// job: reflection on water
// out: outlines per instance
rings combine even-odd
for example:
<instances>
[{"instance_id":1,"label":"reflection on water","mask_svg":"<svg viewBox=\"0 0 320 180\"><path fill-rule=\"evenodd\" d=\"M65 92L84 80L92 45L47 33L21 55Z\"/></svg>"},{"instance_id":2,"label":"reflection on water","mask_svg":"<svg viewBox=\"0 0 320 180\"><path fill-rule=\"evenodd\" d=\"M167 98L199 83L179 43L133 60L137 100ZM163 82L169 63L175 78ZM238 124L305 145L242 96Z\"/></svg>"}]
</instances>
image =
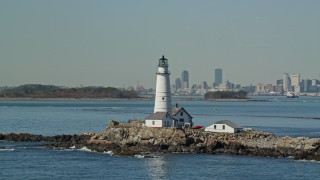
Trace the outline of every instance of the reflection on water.
<instances>
[{"instance_id":1,"label":"reflection on water","mask_svg":"<svg viewBox=\"0 0 320 180\"><path fill-rule=\"evenodd\" d=\"M165 179L167 177L168 171L168 164L167 166L168 161L165 161L164 157L162 156L155 158L151 158L146 161L147 165L147 171L149 175L149 177L152 177L152 179Z\"/></svg>"}]
</instances>

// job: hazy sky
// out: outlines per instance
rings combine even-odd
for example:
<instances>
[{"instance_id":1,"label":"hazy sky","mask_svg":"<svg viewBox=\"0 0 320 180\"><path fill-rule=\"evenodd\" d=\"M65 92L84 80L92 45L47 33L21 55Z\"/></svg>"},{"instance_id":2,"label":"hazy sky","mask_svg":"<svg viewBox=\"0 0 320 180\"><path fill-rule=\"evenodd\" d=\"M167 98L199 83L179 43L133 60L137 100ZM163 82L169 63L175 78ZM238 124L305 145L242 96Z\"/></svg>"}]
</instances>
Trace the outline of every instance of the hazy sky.
<instances>
[{"instance_id":1,"label":"hazy sky","mask_svg":"<svg viewBox=\"0 0 320 180\"><path fill-rule=\"evenodd\" d=\"M0 86L12 86L30 83L35 83L72 86L89 85L122 87L132 85L136 85L138 81L148 87L154 87L156 77L155 73L158 60L164 54L169 61L172 82L180 75L182 70L187 69L190 75L190 83L199 83L205 80L210 84L214 81L213 72L215 68L223 68L223 79L244 85L260 83L275 83L275 79L281 79L284 72L301 74L302 78L319 78L320 66L320 0L300 0L207 0L193 1L185 0L163 0L159 1L143 0L85 0L27 0L0 0Z\"/></svg>"}]
</instances>

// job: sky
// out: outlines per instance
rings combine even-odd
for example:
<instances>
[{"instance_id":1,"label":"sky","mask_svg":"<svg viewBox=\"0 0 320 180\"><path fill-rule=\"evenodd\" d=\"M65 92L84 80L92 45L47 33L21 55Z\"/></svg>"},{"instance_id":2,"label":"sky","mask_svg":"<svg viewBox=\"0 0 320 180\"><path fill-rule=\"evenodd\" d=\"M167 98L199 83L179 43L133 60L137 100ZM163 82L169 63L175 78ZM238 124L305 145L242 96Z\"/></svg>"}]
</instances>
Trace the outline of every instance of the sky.
<instances>
[{"instance_id":1,"label":"sky","mask_svg":"<svg viewBox=\"0 0 320 180\"><path fill-rule=\"evenodd\" d=\"M150 88L155 88L157 62L163 54L168 60L171 73L171 82L180 77L183 70L189 70L190 84L206 81L210 84L214 81L214 68L223 68L223 80L227 80L244 85L263 83L274 83L278 79L282 78L283 73L300 73L302 79L319 79L320 68L320 0L214 0L163 0L159 1L141 0L39 0L1 0L0 5L0 86L16 86L24 84L47 84L71 87L84 86L105 86L122 87L135 86L139 83Z\"/></svg>"}]
</instances>

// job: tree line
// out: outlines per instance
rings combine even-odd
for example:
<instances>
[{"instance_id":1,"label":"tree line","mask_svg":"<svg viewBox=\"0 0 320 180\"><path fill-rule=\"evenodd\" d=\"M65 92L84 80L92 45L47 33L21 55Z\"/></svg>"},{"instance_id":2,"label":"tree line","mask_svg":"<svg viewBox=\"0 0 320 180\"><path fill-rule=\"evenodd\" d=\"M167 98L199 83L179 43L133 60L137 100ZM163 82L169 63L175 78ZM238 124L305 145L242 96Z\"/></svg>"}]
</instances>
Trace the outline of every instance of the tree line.
<instances>
[{"instance_id":1,"label":"tree line","mask_svg":"<svg viewBox=\"0 0 320 180\"><path fill-rule=\"evenodd\" d=\"M237 92L231 91L221 91L207 92L205 95L205 99L246 99L248 94L246 91L241 90Z\"/></svg>"},{"instance_id":2,"label":"tree line","mask_svg":"<svg viewBox=\"0 0 320 180\"><path fill-rule=\"evenodd\" d=\"M17 87L4 89L0 91L0 97L13 98L138 98L138 93L133 90L123 90L112 87L85 87L69 88L50 85L32 84L22 85Z\"/></svg>"}]
</instances>

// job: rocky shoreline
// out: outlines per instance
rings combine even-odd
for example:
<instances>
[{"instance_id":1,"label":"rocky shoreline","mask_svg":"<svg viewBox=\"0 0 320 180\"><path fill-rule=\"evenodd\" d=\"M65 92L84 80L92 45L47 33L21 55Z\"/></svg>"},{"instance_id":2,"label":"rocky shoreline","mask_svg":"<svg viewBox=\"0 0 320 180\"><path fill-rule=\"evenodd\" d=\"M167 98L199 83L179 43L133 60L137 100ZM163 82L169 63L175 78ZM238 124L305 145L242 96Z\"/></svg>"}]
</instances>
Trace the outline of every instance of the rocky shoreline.
<instances>
[{"instance_id":1,"label":"rocky shoreline","mask_svg":"<svg viewBox=\"0 0 320 180\"><path fill-rule=\"evenodd\" d=\"M27 134L0 134L0 140L11 141L45 142L44 145L50 148L73 148L80 149L84 147L93 151L102 152L112 151L115 155L126 155L130 156L139 154L160 153L201 153L214 154L221 153L225 154L244 155L262 156L271 157L290 157L297 159L313 160L320 161L320 138L314 138L300 137L296 138L288 137L277 137L271 133L252 131L243 132L234 134L205 132L203 130L189 129L163 128L133 127L109 126L104 133L85 133L76 135L67 135L47 136Z\"/></svg>"}]
</instances>

